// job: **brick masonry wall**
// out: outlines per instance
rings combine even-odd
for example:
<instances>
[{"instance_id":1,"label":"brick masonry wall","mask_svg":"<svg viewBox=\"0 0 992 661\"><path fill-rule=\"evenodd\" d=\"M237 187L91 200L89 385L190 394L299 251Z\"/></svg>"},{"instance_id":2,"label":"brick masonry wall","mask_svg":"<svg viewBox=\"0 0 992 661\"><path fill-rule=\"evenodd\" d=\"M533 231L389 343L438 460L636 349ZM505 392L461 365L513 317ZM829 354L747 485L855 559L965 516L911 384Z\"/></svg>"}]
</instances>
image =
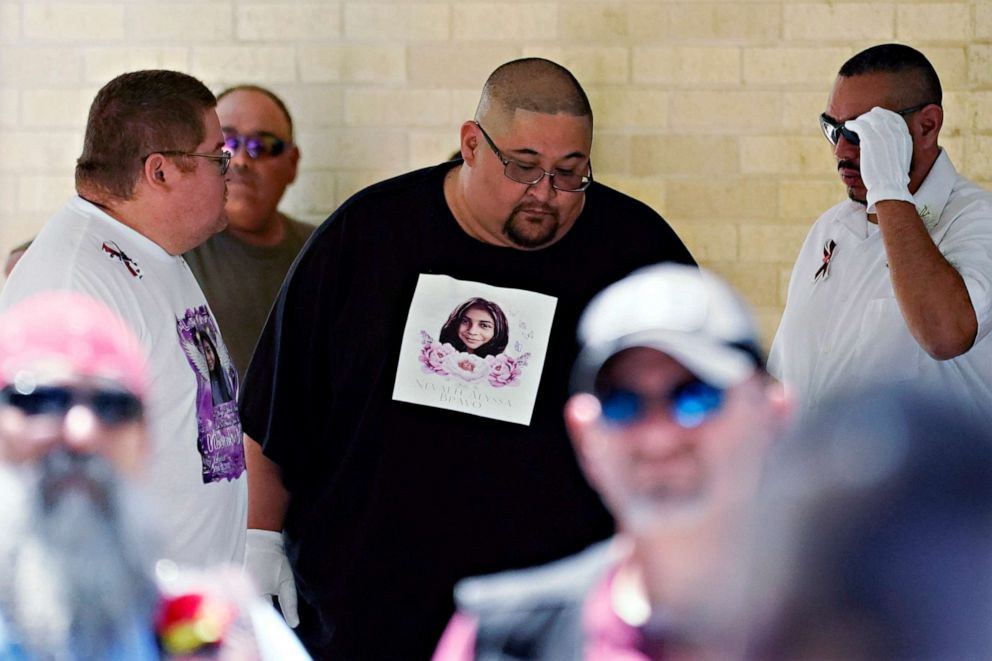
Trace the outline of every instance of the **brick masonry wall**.
<instances>
[{"instance_id":1,"label":"brick masonry wall","mask_svg":"<svg viewBox=\"0 0 992 661\"><path fill-rule=\"evenodd\" d=\"M945 124L941 140L961 172L988 187L992 181L992 0L866 2L601 0L597 2L424 0L202 0L193 3L140 0L0 0L0 252L31 236L73 191L72 167L79 152L87 108L98 87L119 73L140 68L173 68L194 74L216 91L235 83L256 81L284 95L295 117L303 156L301 175L283 203L287 213L318 223L354 190L386 176L441 161L457 147L458 124L472 116L484 77L501 62L520 56L546 56L570 67L591 94L597 126L593 157L597 178L649 203L669 220L702 263L727 276L756 307L768 342L780 318L791 263L814 217L844 196L816 122L838 66L854 52L875 43L898 40L923 50L934 62L945 88Z\"/></svg>"}]
</instances>

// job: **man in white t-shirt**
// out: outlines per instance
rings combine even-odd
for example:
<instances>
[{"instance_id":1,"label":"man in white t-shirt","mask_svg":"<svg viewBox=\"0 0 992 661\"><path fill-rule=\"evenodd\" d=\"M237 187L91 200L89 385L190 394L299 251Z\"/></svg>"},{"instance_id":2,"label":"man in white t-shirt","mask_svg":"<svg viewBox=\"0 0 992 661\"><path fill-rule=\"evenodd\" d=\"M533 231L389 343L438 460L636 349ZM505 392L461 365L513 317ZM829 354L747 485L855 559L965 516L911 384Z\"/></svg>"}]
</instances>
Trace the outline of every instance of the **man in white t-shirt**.
<instances>
[{"instance_id":1,"label":"man in white t-shirt","mask_svg":"<svg viewBox=\"0 0 992 661\"><path fill-rule=\"evenodd\" d=\"M100 89L91 107L81 156L76 164L76 196L67 202L41 231L0 294L0 311L42 290L76 290L100 300L132 325L151 359L151 382L147 406L152 442L148 478L158 525L165 534L165 555L183 564L202 565L243 560L247 501L244 453L236 397L238 377L206 300L181 255L225 227L223 212L228 162L214 96L200 81L181 73L160 70L134 72L119 76ZM221 382L227 386L227 397L214 397L211 389Z\"/></svg>"}]
</instances>

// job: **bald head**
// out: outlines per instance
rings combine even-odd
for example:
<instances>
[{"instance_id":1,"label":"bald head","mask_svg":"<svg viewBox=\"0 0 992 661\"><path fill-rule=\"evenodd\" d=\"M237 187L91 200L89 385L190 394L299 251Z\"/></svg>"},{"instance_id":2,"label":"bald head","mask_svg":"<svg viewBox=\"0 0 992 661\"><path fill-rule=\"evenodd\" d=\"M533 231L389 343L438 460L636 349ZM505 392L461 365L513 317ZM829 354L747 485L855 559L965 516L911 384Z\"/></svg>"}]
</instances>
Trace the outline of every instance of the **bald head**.
<instances>
[{"instance_id":1,"label":"bald head","mask_svg":"<svg viewBox=\"0 0 992 661\"><path fill-rule=\"evenodd\" d=\"M525 58L506 63L497 68L486 81L475 116L476 120L489 126L509 121L517 109L552 115L560 113L587 118L592 126L592 111L587 97L577 79L565 68L551 61L540 58Z\"/></svg>"}]
</instances>

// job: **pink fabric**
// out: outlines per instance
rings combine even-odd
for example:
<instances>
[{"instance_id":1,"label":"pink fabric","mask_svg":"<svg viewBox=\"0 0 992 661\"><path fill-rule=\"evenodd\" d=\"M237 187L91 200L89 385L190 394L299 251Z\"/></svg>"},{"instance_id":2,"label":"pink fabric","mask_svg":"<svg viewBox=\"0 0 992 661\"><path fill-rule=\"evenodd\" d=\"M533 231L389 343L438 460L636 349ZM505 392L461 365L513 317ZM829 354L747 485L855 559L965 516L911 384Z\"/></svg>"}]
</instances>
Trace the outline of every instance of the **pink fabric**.
<instances>
[{"instance_id":1,"label":"pink fabric","mask_svg":"<svg viewBox=\"0 0 992 661\"><path fill-rule=\"evenodd\" d=\"M475 649L477 630L477 620L469 615L460 612L456 612L447 626L432 657L432 661L472 661L475 657Z\"/></svg>"},{"instance_id":2,"label":"pink fabric","mask_svg":"<svg viewBox=\"0 0 992 661\"><path fill-rule=\"evenodd\" d=\"M615 612L612 606L612 588L618 568L614 567L607 576L596 585L586 598L583 608L583 628L585 636L585 644L584 657L585 661L650 661L650 657L639 650L643 643L643 637L641 631L623 621Z\"/></svg>"},{"instance_id":3,"label":"pink fabric","mask_svg":"<svg viewBox=\"0 0 992 661\"><path fill-rule=\"evenodd\" d=\"M106 378L120 383L140 397L146 393L148 382L147 359L143 348L131 329L118 315L102 304L80 293L68 291L47 291L24 300L0 315L0 387L9 385L20 371L45 370L60 371L72 376Z\"/></svg>"},{"instance_id":4,"label":"pink fabric","mask_svg":"<svg viewBox=\"0 0 992 661\"><path fill-rule=\"evenodd\" d=\"M643 637L639 629L624 622L613 610L611 592L616 573L616 567L596 585L584 601L582 618L585 642L584 661L652 661L652 657L638 650L643 643ZM432 657L432 661L472 661L475 657L475 647L478 623L476 619L462 612L457 612L450 621Z\"/></svg>"}]
</instances>

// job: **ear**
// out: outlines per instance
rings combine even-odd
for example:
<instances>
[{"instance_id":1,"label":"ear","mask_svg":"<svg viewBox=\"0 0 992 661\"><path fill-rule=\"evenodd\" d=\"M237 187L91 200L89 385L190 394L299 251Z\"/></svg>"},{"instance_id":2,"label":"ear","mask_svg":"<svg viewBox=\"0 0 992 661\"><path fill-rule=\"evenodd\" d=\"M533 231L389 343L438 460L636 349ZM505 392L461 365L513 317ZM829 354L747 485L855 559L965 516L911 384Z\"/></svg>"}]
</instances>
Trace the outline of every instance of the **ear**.
<instances>
[{"instance_id":1,"label":"ear","mask_svg":"<svg viewBox=\"0 0 992 661\"><path fill-rule=\"evenodd\" d=\"M931 104L920 110L918 114L917 122L920 129L919 139L922 141L924 146L931 147L935 147L937 143L938 135L943 123L943 108L935 104Z\"/></svg>"},{"instance_id":2,"label":"ear","mask_svg":"<svg viewBox=\"0 0 992 661\"><path fill-rule=\"evenodd\" d=\"M783 434L791 424L795 413L795 402L794 398L781 382L769 376L765 385L765 391L764 395L769 404L776 434Z\"/></svg>"},{"instance_id":3,"label":"ear","mask_svg":"<svg viewBox=\"0 0 992 661\"><path fill-rule=\"evenodd\" d=\"M298 169L298 164L301 156L301 152L298 146L294 143L288 156L291 166L291 173L287 182L287 185L293 183L297 177Z\"/></svg>"},{"instance_id":4,"label":"ear","mask_svg":"<svg viewBox=\"0 0 992 661\"><path fill-rule=\"evenodd\" d=\"M167 186L170 184L175 171L171 166L170 161L162 155L157 153L153 153L145 160L142 172L142 178L145 184L154 188L159 189Z\"/></svg>"},{"instance_id":5,"label":"ear","mask_svg":"<svg viewBox=\"0 0 992 661\"><path fill-rule=\"evenodd\" d=\"M460 151L465 164L471 166L475 166L476 154L476 149L479 145L482 139L480 135L478 126L472 121L467 121L462 124L460 131Z\"/></svg>"},{"instance_id":6,"label":"ear","mask_svg":"<svg viewBox=\"0 0 992 661\"><path fill-rule=\"evenodd\" d=\"M583 465L587 465L587 458L595 441L595 434L600 415L600 404L596 397L587 393L579 393L570 397L564 408L564 416L565 424L577 456Z\"/></svg>"}]
</instances>

